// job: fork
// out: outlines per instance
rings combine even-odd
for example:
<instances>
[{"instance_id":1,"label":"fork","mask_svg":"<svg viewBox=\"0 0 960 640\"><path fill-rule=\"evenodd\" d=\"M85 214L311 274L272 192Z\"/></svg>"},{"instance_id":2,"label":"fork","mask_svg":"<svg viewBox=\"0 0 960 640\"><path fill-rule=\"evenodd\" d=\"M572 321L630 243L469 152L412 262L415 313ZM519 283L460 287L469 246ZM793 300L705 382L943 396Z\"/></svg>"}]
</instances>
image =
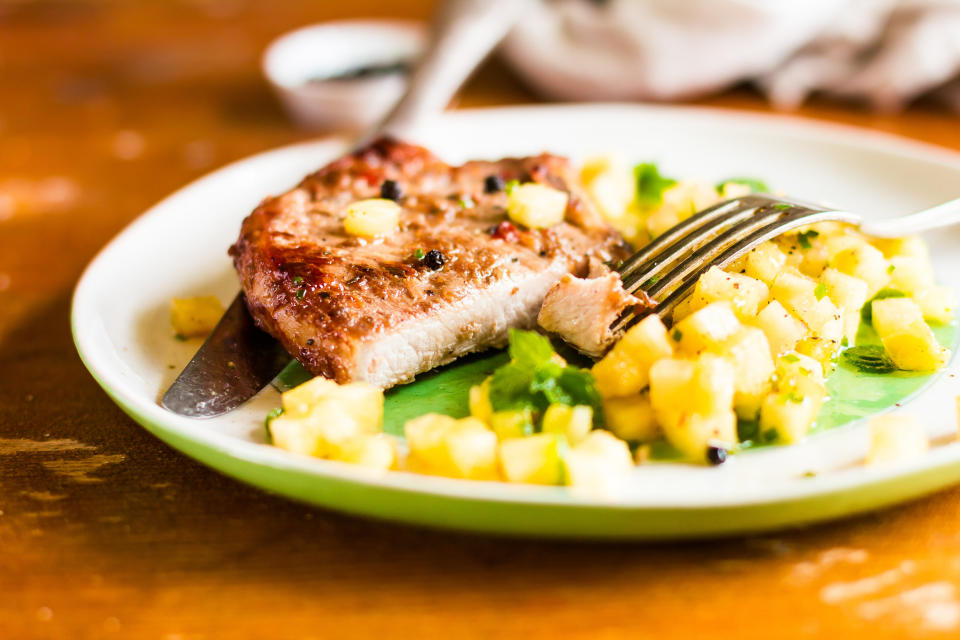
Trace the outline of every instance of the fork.
<instances>
[{"instance_id":1,"label":"fork","mask_svg":"<svg viewBox=\"0 0 960 640\"><path fill-rule=\"evenodd\" d=\"M723 268L761 243L790 230L820 222L843 222L858 226L864 234L882 238L895 238L943 227L960 221L960 198L905 216L886 220L866 222L857 214L804 202L762 194L752 194L724 201L699 212L669 229L622 263L617 269L627 292L635 295L641 293L656 304L640 312L628 311L621 315L610 328L617 335L651 313L657 313L665 322L669 322L673 309L690 291L701 275L714 266Z\"/></svg>"}]
</instances>

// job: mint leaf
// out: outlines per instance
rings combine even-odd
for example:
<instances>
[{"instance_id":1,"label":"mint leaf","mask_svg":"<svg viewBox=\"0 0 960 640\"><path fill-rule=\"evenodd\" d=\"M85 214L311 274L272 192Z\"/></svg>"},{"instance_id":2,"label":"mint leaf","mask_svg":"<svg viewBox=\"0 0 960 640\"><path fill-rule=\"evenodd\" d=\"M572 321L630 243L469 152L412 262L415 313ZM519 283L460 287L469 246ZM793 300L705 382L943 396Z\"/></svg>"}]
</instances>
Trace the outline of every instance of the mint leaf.
<instances>
[{"instance_id":1,"label":"mint leaf","mask_svg":"<svg viewBox=\"0 0 960 640\"><path fill-rule=\"evenodd\" d=\"M814 290L814 294L817 300L820 300L827 295L828 291L827 286L823 283L819 283Z\"/></svg>"},{"instance_id":2,"label":"mint leaf","mask_svg":"<svg viewBox=\"0 0 960 640\"><path fill-rule=\"evenodd\" d=\"M860 345L848 349L842 352L841 357L844 362L862 372L869 373L889 373L899 369L889 357L883 347L879 345Z\"/></svg>"},{"instance_id":3,"label":"mint leaf","mask_svg":"<svg viewBox=\"0 0 960 640\"><path fill-rule=\"evenodd\" d=\"M536 332L511 329L509 333L509 354L512 360L519 365L524 366L535 367L550 361L555 352L549 340Z\"/></svg>"},{"instance_id":4,"label":"mint leaf","mask_svg":"<svg viewBox=\"0 0 960 640\"><path fill-rule=\"evenodd\" d=\"M810 240L819 236L819 232L812 230L801 232L797 236L799 245L804 249L807 250L812 248L812 244Z\"/></svg>"},{"instance_id":5,"label":"mint leaf","mask_svg":"<svg viewBox=\"0 0 960 640\"><path fill-rule=\"evenodd\" d=\"M652 163L640 163L633 168L637 187L637 202L643 206L650 207L655 207L662 203L663 191L677 184L676 180L661 175L656 164Z\"/></svg>"}]
</instances>

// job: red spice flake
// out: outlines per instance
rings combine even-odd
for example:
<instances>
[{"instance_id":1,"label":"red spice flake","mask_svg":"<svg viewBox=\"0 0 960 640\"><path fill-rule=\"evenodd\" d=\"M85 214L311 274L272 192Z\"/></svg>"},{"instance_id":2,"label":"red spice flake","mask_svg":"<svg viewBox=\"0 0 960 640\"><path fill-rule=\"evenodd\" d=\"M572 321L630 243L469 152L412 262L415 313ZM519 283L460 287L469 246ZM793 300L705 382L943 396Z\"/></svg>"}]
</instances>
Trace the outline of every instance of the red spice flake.
<instances>
[{"instance_id":1,"label":"red spice flake","mask_svg":"<svg viewBox=\"0 0 960 640\"><path fill-rule=\"evenodd\" d=\"M491 230L491 237L502 240L506 242L517 242L520 238L519 231L515 225L509 221L503 221Z\"/></svg>"}]
</instances>

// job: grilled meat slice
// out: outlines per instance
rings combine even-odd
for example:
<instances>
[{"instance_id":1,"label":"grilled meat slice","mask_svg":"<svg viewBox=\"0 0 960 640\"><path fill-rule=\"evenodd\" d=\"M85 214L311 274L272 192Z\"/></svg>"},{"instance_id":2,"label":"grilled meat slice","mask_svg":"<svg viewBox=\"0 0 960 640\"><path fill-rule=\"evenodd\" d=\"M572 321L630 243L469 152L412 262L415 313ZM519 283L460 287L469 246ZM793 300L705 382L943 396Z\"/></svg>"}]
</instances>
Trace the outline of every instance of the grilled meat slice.
<instances>
[{"instance_id":1,"label":"grilled meat slice","mask_svg":"<svg viewBox=\"0 0 960 640\"><path fill-rule=\"evenodd\" d=\"M586 273L589 257L607 260L624 258L630 251L617 233L607 226L577 188L575 175L566 159L550 155L449 166L422 147L383 138L322 168L286 194L265 200L243 223L239 239L230 250L251 312L259 326L274 336L312 373L342 382L362 380L387 388L471 352L505 345L509 327L533 327L546 291L566 273ZM533 181L570 192L566 221L541 231L517 228L506 219L506 195L498 186L510 180ZM387 190L403 208L398 231L374 240L346 235L343 223L346 206L357 200L379 196L386 180L394 181Z\"/></svg>"}]
</instances>

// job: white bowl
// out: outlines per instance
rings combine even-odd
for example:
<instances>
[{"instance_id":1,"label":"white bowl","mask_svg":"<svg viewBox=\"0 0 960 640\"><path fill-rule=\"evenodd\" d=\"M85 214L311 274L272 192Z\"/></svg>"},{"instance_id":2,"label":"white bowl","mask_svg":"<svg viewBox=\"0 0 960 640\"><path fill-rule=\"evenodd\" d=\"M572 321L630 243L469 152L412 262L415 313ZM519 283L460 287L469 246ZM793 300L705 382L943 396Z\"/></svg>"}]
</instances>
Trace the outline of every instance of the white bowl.
<instances>
[{"instance_id":1,"label":"white bowl","mask_svg":"<svg viewBox=\"0 0 960 640\"><path fill-rule=\"evenodd\" d=\"M426 31L425 26L417 22L384 20L364 20L360 21L332 21L306 27L284 34L272 42L264 53L262 61L263 71L292 118L298 125L313 130L360 130L376 124L398 100L406 85L408 73L391 73L337 80L336 76L369 66L416 60L425 47Z\"/></svg>"}]
</instances>

